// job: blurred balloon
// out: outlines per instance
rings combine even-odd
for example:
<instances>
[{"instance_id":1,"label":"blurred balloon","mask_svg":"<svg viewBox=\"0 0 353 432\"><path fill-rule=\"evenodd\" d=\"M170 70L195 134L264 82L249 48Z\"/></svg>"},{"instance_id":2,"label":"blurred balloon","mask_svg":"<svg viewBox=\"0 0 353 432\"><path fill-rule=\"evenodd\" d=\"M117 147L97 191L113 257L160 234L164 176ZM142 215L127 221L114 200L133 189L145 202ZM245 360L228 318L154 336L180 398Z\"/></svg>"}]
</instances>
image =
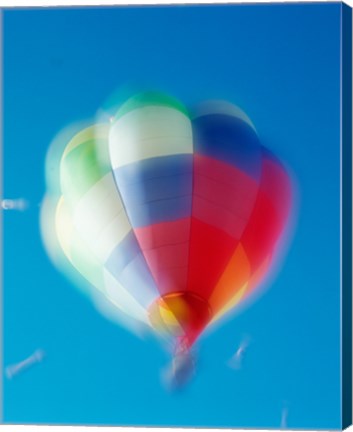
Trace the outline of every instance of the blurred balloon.
<instances>
[{"instance_id":1,"label":"blurred balloon","mask_svg":"<svg viewBox=\"0 0 353 432\"><path fill-rule=\"evenodd\" d=\"M243 365L244 357L250 343L250 340L247 336L240 344L236 351L231 358L228 363L228 364L231 368L239 370Z\"/></svg>"},{"instance_id":2,"label":"blurred balloon","mask_svg":"<svg viewBox=\"0 0 353 432\"><path fill-rule=\"evenodd\" d=\"M9 210L22 211L26 210L29 206L29 205L28 201L22 198L17 198L19 199L2 199L1 202L1 206L3 210Z\"/></svg>"},{"instance_id":3,"label":"blurred balloon","mask_svg":"<svg viewBox=\"0 0 353 432\"><path fill-rule=\"evenodd\" d=\"M281 416L281 420L280 429L287 429L288 427L287 421L288 415L288 408L286 407L285 406L282 410Z\"/></svg>"},{"instance_id":4,"label":"blurred balloon","mask_svg":"<svg viewBox=\"0 0 353 432\"><path fill-rule=\"evenodd\" d=\"M14 376L27 369L31 366L42 361L45 355L45 352L41 349L37 349L34 353L24 360L20 362L13 365L8 366L5 371L6 375L8 379L12 379Z\"/></svg>"},{"instance_id":5,"label":"blurred balloon","mask_svg":"<svg viewBox=\"0 0 353 432\"><path fill-rule=\"evenodd\" d=\"M291 206L291 184L288 174L277 158L262 145L251 121L240 109L227 102L218 101L202 104L193 116L177 99L157 92L143 92L119 105L114 114L108 111L104 122L83 129L70 138L58 156L50 159L57 182L49 175L48 191L42 213L42 230L44 242L53 261L74 281L73 271L88 282L87 291L100 293L112 306L123 322L133 321L153 330L175 346L174 370L179 381L186 379L192 369L189 353L193 345L205 329L251 294L269 270L289 215Z\"/></svg>"}]
</instances>

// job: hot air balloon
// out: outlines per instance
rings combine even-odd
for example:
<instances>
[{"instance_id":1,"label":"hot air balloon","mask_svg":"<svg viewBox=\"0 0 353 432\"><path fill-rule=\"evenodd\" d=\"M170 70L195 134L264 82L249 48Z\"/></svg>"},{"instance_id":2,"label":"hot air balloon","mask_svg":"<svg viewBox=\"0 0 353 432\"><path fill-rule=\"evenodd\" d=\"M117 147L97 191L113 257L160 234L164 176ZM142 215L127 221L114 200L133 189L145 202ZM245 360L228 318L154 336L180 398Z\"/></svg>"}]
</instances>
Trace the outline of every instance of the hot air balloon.
<instances>
[{"instance_id":1,"label":"hot air balloon","mask_svg":"<svg viewBox=\"0 0 353 432\"><path fill-rule=\"evenodd\" d=\"M79 132L67 144L58 163L60 186L49 216L58 245L72 268L79 273L121 313L145 325L174 342L176 355L188 352L205 329L250 295L260 283L270 268L289 217L291 206L291 183L284 166L261 142L251 121L241 110L227 102L203 103L193 115L178 101L167 95L146 91L131 98L121 105L109 124L94 125Z\"/></svg>"}]
</instances>

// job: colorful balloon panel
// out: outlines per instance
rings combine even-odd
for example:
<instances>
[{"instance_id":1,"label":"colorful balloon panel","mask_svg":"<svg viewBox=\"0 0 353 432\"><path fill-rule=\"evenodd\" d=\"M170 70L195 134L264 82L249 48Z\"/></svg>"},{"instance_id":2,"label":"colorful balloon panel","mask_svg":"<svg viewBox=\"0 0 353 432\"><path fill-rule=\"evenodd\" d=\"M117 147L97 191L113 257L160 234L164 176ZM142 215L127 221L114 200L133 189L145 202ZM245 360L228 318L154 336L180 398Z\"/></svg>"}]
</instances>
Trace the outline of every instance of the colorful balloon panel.
<instances>
[{"instance_id":1,"label":"colorful balloon panel","mask_svg":"<svg viewBox=\"0 0 353 432\"><path fill-rule=\"evenodd\" d=\"M277 158L262 145L253 125L247 116L236 107L226 102L204 103L193 118L181 103L166 95L155 93L144 93L128 100L117 112L110 125L99 125L80 132L68 143L60 162L60 180L62 197L58 204L56 232L63 250L72 264L115 305L135 319L145 322L159 332L177 338L190 347L206 327L242 301L261 281L268 271L290 212L291 200L291 186L288 174ZM99 282L92 280L91 269L81 265L81 261L88 263L87 254L94 260ZM66 211L60 209L64 202Z\"/></svg>"},{"instance_id":2,"label":"colorful balloon panel","mask_svg":"<svg viewBox=\"0 0 353 432\"><path fill-rule=\"evenodd\" d=\"M91 127L76 135L66 148L62 156L60 177L62 196L57 205L56 218L56 233L60 244L66 256L79 273L83 275L93 286L104 293L110 301L126 314L149 325L146 308L159 295L152 280L144 279L138 283L129 274L137 275L141 278L149 273L143 261L133 232L109 166L105 166L100 162L98 150L103 146L107 151L108 143L108 129L103 135L100 127Z\"/></svg>"}]
</instances>

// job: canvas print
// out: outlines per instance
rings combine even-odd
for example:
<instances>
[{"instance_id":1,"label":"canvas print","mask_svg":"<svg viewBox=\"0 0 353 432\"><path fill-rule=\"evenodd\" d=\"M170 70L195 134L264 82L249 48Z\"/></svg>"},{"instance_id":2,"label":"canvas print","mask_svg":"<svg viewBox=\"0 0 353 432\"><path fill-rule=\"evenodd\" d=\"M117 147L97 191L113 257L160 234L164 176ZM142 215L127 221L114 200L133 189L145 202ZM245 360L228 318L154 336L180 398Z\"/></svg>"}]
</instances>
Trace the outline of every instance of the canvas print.
<instances>
[{"instance_id":1,"label":"canvas print","mask_svg":"<svg viewBox=\"0 0 353 432\"><path fill-rule=\"evenodd\" d=\"M341 429L351 424L351 42L351 9L341 2L321 3L43 8L2 9L3 114L2 129L3 174L2 213L3 221L2 354L2 423L284 429Z\"/></svg>"}]
</instances>

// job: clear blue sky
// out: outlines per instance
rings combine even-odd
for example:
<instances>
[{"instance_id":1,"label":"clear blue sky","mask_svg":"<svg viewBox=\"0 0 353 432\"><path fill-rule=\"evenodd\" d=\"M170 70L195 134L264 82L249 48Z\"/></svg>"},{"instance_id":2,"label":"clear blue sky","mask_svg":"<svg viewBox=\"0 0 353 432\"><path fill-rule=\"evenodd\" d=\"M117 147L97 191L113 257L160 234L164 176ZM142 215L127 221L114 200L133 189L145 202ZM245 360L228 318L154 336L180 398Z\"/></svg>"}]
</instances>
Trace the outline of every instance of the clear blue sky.
<instances>
[{"instance_id":1,"label":"clear blue sky","mask_svg":"<svg viewBox=\"0 0 353 432\"><path fill-rule=\"evenodd\" d=\"M42 364L4 383L4 418L6 422L143 425L163 425L279 428L283 406L288 406L288 428L340 428L339 216L339 32L340 4L319 4L177 7L6 10L4 16L4 193L6 197L25 197L32 205L25 213L7 212L4 216L4 365L22 360L38 348L44 349L48 355ZM160 370L168 361L168 356L153 337L143 341L105 319L54 267L46 256L39 234L39 204L44 193L44 158L50 142L59 131L70 123L94 118L97 110L115 89L132 82L142 83L172 94L188 105L204 99L224 98L240 106L252 119L264 143L289 166L296 179L298 215L290 247L279 271L268 290L252 305L204 337L198 344L199 366L196 377L183 392L175 394L168 393L160 382ZM245 335L251 335L251 341L242 370L234 371L225 365Z\"/></svg>"}]
</instances>

